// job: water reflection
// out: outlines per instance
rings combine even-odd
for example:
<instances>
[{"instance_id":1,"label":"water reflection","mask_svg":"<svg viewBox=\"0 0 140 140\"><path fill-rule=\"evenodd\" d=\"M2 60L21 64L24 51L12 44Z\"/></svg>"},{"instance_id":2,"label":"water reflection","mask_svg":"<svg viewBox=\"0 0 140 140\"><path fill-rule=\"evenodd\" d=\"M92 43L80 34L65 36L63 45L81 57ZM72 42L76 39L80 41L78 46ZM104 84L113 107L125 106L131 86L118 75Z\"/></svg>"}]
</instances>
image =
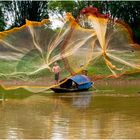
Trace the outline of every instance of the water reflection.
<instances>
[{"instance_id":1,"label":"water reflection","mask_svg":"<svg viewBox=\"0 0 140 140\"><path fill-rule=\"evenodd\" d=\"M75 96L77 97L73 96L73 105L80 108L85 108L89 106L91 99L91 95L93 94L85 92L84 94L80 93L82 95L78 96Z\"/></svg>"},{"instance_id":2,"label":"water reflection","mask_svg":"<svg viewBox=\"0 0 140 140\"><path fill-rule=\"evenodd\" d=\"M56 96L58 101L58 99L65 101L67 101L67 103L78 108L85 108L89 106L90 104L93 92L88 92L90 91L86 92L82 92L69 94L65 94L61 95L61 94Z\"/></svg>"},{"instance_id":3,"label":"water reflection","mask_svg":"<svg viewBox=\"0 0 140 140\"><path fill-rule=\"evenodd\" d=\"M19 98L20 95L16 95L16 98L9 98L2 104L0 104L0 138L7 139L23 139L27 138L30 139L34 138L42 139L40 138L51 139L84 139L119 138L119 139L126 138L140 138L140 112L139 108L140 102L140 98L134 97L121 97L99 96L94 96L94 93L90 92L86 93L55 94L51 95L43 94L35 94L27 96L23 98Z\"/></svg>"}]
</instances>

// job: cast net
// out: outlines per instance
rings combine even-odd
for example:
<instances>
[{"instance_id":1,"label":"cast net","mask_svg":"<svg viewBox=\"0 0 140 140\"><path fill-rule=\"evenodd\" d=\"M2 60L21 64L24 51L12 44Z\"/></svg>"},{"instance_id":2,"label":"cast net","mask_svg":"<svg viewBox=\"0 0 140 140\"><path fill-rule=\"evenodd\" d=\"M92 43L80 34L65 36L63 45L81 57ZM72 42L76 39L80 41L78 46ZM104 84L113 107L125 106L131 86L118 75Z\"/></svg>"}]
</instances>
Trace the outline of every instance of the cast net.
<instances>
[{"instance_id":1,"label":"cast net","mask_svg":"<svg viewBox=\"0 0 140 140\"><path fill-rule=\"evenodd\" d=\"M0 71L1 85L6 89L14 89L22 87L29 90L33 92L38 92L43 91L53 86L54 86L54 74L52 71L53 64L56 62L60 65L61 69L61 73L60 78L62 79L71 76L71 72L70 68L74 68L73 72L77 73L80 69L78 62L84 59L79 55L79 59L75 59L68 69L66 69L65 64L66 63L65 58L69 58L71 55L73 59L76 51L81 49L79 48L86 44L89 39L93 36L92 30L84 29L79 26L72 17L68 15L66 21L61 29L57 30L52 29L50 25L52 23L48 20L44 20L41 22L35 22L27 20L25 25L19 28L15 28L11 30L2 32L0 34ZM84 60L85 65L89 60L89 56L88 52L91 52L90 48L86 49L85 48L85 52L88 56L86 60Z\"/></svg>"},{"instance_id":2,"label":"cast net","mask_svg":"<svg viewBox=\"0 0 140 140\"><path fill-rule=\"evenodd\" d=\"M29 90L33 92L39 92L44 91L49 88L55 86L54 81L54 74L52 71L53 64L57 62L61 68L60 78L63 79L76 74L81 73L84 69L88 70L89 75L91 76L100 74L101 75L107 76L111 75L116 76L121 75L126 73L130 73L139 72L140 68L140 47L133 42L130 28L125 24L111 19L106 15L101 15L96 8L89 7L82 10L77 20L74 19L71 14L67 13L66 17L65 22L62 27L56 30L51 27L52 23L48 20L44 20L40 22L29 21L27 20L25 25L19 28L15 28L8 31L0 32L0 77L1 81L0 83L5 89L9 89L24 88Z\"/></svg>"},{"instance_id":3,"label":"cast net","mask_svg":"<svg viewBox=\"0 0 140 140\"><path fill-rule=\"evenodd\" d=\"M134 43L132 39L132 32L129 26L125 23L116 19L111 19L111 18L108 14L104 15L99 13L97 8L90 6L91 7L84 8L80 13L78 20L79 25L84 28L87 29L92 29L93 31L93 37L90 38L87 42L85 47L81 45L81 46L77 51L75 56L74 54L70 56L72 58L65 58L70 65L73 63L73 58L75 59L78 64L79 64L83 63L84 65L83 69L87 69L89 73L89 75L99 75L99 77L106 77L110 76L117 77L122 75L125 74L135 73L140 71L140 47L139 45ZM86 62L79 62L88 59L88 64L86 60ZM81 54L80 58L83 58L79 60L79 55L76 54ZM85 54L86 53L85 48L89 54ZM82 52L85 52L84 56Z\"/></svg>"}]
</instances>

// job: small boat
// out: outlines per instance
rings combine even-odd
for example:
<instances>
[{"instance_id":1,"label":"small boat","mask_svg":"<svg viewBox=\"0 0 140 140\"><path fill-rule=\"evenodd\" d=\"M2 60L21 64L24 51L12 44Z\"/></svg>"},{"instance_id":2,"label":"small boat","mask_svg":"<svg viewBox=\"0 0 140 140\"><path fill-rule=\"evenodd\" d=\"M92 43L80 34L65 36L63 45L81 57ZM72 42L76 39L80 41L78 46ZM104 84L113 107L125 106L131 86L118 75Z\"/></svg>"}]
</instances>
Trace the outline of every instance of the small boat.
<instances>
[{"instance_id":1,"label":"small boat","mask_svg":"<svg viewBox=\"0 0 140 140\"><path fill-rule=\"evenodd\" d=\"M52 88L50 89L57 93L73 92L81 91L85 91L89 89L91 86L92 88L93 82L91 82L89 78L87 76L83 75L76 75L72 77L64 80L64 82L60 81L63 83L58 86Z\"/></svg>"}]
</instances>

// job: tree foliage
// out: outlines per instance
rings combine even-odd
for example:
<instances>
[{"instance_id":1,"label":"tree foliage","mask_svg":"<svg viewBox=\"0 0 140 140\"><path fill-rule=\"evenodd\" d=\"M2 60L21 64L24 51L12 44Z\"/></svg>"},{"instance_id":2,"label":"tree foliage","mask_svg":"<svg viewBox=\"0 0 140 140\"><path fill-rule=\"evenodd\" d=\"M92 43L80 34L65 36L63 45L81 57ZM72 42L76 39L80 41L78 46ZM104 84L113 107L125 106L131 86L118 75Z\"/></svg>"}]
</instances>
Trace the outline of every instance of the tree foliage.
<instances>
[{"instance_id":1,"label":"tree foliage","mask_svg":"<svg viewBox=\"0 0 140 140\"><path fill-rule=\"evenodd\" d=\"M74 15L77 13L75 13L76 9L75 4L76 6L76 2L74 1L49 1L48 8L50 13L51 13L56 16L57 16L62 22L64 18L64 14L67 12L71 12L73 16Z\"/></svg>"},{"instance_id":2,"label":"tree foliage","mask_svg":"<svg viewBox=\"0 0 140 140\"><path fill-rule=\"evenodd\" d=\"M3 7L6 14L5 16L7 17L6 19L10 21L11 21L13 27L16 26L20 26L24 24L25 24L25 20L27 19L33 21L40 21L45 18L48 18L48 10L47 12L48 2L46 1L31 1L33 0L25 1L20 1L14 0L12 1L8 1L2 2Z\"/></svg>"},{"instance_id":3,"label":"tree foliage","mask_svg":"<svg viewBox=\"0 0 140 140\"><path fill-rule=\"evenodd\" d=\"M73 0L69 1L35 1L31 0L25 1L11 0L13 1L1 1L0 4L0 30L4 30L6 21L12 25L8 25L8 28L18 26L25 24L25 19L31 20L34 21L40 21L45 18L47 18L53 14L53 16L57 16L62 20L63 20L64 14L67 12L71 12L76 19L79 15L79 13L82 9L91 5L98 8L99 12L104 14L109 13L112 18L116 18L124 21L129 24L132 29L134 33L134 40L140 43L139 39L140 37L140 2L138 1L83 1L79 0L77 1Z\"/></svg>"},{"instance_id":4,"label":"tree foliage","mask_svg":"<svg viewBox=\"0 0 140 140\"><path fill-rule=\"evenodd\" d=\"M140 43L139 39L140 37L140 2L138 1L58 1L51 1L53 2L49 2L49 7L53 12L54 14L55 12L59 13L62 17L65 12L71 12L74 17L77 18L79 14L80 11L84 8L91 5L98 8L99 12L105 14L109 13L112 18L116 18L124 21L129 24L132 29L134 33L134 37L135 41L139 42Z\"/></svg>"},{"instance_id":5,"label":"tree foliage","mask_svg":"<svg viewBox=\"0 0 140 140\"><path fill-rule=\"evenodd\" d=\"M3 8L1 2L0 3L0 31L3 31L5 29L6 23L5 25L4 15Z\"/></svg>"}]
</instances>

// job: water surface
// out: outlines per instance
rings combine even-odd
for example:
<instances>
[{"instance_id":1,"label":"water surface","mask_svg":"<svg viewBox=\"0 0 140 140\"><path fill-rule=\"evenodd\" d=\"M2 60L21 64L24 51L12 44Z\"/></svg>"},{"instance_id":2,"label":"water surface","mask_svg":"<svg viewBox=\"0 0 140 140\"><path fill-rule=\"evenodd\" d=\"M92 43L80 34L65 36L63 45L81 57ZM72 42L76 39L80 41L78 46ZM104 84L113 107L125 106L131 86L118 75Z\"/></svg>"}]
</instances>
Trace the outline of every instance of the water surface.
<instances>
[{"instance_id":1,"label":"water surface","mask_svg":"<svg viewBox=\"0 0 140 140\"><path fill-rule=\"evenodd\" d=\"M41 94L11 93L7 95L0 93L0 99L5 97L5 101L0 100L0 138L15 139L29 139L34 138L57 139L85 139L112 138L116 138L123 139L121 138L129 139L140 138L140 98L139 94L133 94L132 96L125 94L125 96L121 94L111 94L107 92L103 94L99 92L97 93L90 91L89 92L75 93L65 94L43 93Z\"/></svg>"}]
</instances>

